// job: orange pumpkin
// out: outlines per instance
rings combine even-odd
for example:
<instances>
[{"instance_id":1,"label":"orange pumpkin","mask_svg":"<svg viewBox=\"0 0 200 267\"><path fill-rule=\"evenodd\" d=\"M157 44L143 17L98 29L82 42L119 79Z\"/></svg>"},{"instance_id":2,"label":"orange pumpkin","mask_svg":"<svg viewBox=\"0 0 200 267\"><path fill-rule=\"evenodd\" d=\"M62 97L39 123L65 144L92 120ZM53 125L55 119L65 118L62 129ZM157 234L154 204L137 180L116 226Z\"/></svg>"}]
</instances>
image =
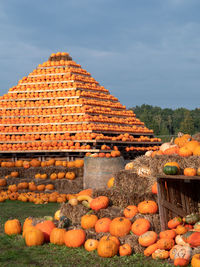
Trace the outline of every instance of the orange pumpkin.
<instances>
[{"instance_id":1,"label":"orange pumpkin","mask_svg":"<svg viewBox=\"0 0 200 267\"><path fill-rule=\"evenodd\" d=\"M87 251L92 251L97 249L99 241L95 239L87 239L85 242L84 246Z\"/></svg>"},{"instance_id":2,"label":"orange pumpkin","mask_svg":"<svg viewBox=\"0 0 200 267\"><path fill-rule=\"evenodd\" d=\"M65 245L68 247L79 247L84 244L86 235L84 230L80 229L72 229L74 230L70 230L66 231L66 232L64 236Z\"/></svg>"},{"instance_id":3,"label":"orange pumpkin","mask_svg":"<svg viewBox=\"0 0 200 267\"><path fill-rule=\"evenodd\" d=\"M110 224L109 230L111 235L118 236L116 237L121 237L126 235L130 232L131 228L131 224L130 220L124 217L118 217L114 218Z\"/></svg>"},{"instance_id":4,"label":"orange pumpkin","mask_svg":"<svg viewBox=\"0 0 200 267\"><path fill-rule=\"evenodd\" d=\"M143 218L139 218L135 220L131 227L131 231L135 234L139 236L148 231L150 227L150 223L147 219Z\"/></svg>"},{"instance_id":5,"label":"orange pumpkin","mask_svg":"<svg viewBox=\"0 0 200 267\"><path fill-rule=\"evenodd\" d=\"M144 233L145 234L140 235L138 241L141 246L147 247L155 243L157 239L157 235L156 232L152 231L148 231Z\"/></svg>"},{"instance_id":6,"label":"orange pumpkin","mask_svg":"<svg viewBox=\"0 0 200 267\"><path fill-rule=\"evenodd\" d=\"M122 256L127 256L131 255L132 251L132 249L130 245L126 243L122 245L119 247L119 255Z\"/></svg>"}]
</instances>

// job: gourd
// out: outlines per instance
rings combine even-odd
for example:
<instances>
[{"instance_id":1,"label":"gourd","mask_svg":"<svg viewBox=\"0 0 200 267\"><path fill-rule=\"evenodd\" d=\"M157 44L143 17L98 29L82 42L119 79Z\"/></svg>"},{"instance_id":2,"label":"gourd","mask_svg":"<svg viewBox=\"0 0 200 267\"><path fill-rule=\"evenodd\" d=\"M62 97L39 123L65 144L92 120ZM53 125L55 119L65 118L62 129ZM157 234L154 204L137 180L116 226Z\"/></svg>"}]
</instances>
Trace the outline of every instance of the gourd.
<instances>
[{"instance_id":1,"label":"gourd","mask_svg":"<svg viewBox=\"0 0 200 267\"><path fill-rule=\"evenodd\" d=\"M172 166L166 165L168 166L164 166L163 171L166 175L174 175L178 174L178 168L176 166Z\"/></svg>"},{"instance_id":2,"label":"gourd","mask_svg":"<svg viewBox=\"0 0 200 267\"><path fill-rule=\"evenodd\" d=\"M195 254L192 258L191 262L191 266L194 267L199 267L200 265L200 254Z\"/></svg>"},{"instance_id":3,"label":"gourd","mask_svg":"<svg viewBox=\"0 0 200 267\"><path fill-rule=\"evenodd\" d=\"M152 254L152 258L155 259L167 259L169 256L169 252L166 250L160 249L155 250Z\"/></svg>"},{"instance_id":4,"label":"gourd","mask_svg":"<svg viewBox=\"0 0 200 267\"><path fill-rule=\"evenodd\" d=\"M188 224L193 224L197 223L200 219L200 215L196 213L191 213L193 214L186 215L183 219L184 222Z\"/></svg>"}]
</instances>

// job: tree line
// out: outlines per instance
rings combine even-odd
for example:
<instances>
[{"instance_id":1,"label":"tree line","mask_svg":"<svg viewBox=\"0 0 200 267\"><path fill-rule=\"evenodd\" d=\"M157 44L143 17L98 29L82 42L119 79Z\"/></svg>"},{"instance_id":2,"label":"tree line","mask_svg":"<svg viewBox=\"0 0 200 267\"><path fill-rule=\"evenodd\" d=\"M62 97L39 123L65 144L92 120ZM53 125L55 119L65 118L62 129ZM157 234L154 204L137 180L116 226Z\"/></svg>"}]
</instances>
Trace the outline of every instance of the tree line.
<instances>
[{"instance_id":1,"label":"tree line","mask_svg":"<svg viewBox=\"0 0 200 267\"><path fill-rule=\"evenodd\" d=\"M143 105L130 108L143 123L144 121L146 128L153 129L155 136L170 136L177 135L179 132L188 133L192 135L196 133L200 132L200 109L197 108L193 110L189 110L185 108L178 108L174 110L169 108L164 108L164 109L160 107L143 104Z\"/></svg>"}]
</instances>

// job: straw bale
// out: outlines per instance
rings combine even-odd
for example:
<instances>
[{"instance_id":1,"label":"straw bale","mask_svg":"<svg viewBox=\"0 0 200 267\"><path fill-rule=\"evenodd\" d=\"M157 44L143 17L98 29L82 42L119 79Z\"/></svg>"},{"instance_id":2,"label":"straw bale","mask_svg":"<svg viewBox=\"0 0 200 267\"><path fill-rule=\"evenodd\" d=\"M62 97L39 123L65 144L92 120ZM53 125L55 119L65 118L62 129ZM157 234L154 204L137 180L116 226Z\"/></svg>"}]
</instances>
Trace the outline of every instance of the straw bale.
<instances>
[{"instance_id":1,"label":"straw bale","mask_svg":"<svg viewBox=\"0 0 200 267\"><path fill-rule=\"evenodd\" d=\"M61 206L60 211L61 209L61 216L66 216L71 221L72 225L75 225L80 224L81 220L81 217L87 213L89 209L84 206L81 204L79 204L75 206L73 206L68 203L62 203Z\"/></svg>"}]
</instances>

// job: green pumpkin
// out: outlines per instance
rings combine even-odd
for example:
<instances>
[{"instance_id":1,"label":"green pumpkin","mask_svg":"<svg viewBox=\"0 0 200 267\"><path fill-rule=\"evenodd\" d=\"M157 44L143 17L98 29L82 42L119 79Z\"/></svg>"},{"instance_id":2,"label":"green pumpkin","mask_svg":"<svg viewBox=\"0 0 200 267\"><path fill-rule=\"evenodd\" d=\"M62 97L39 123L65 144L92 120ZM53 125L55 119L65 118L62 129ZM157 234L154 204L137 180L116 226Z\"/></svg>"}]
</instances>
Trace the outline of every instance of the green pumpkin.
<instances>
[{"instance_id":1,"label":"green pumpkin","mask_svg":"<svg viewBox=\"0 0 200 267\"><path fill-rule=\"evenodd\" d=\"M164 166L163 171L166 175L176 175L178 172L178 168L175 166L166 165L168 166Z\"/></svg>"},{"instance_id":2,"label":"green pumpkin","mask_svg":"<svg viewBox=\"0 0 200 267\"><path fill-rule=\"evenodd\" d=\"M198 214L193 213L189 215L188 215L183 218L183 221L188 224L193 224L197 223L200 219L200 215Z\"/></svg>"}]
</instances>

